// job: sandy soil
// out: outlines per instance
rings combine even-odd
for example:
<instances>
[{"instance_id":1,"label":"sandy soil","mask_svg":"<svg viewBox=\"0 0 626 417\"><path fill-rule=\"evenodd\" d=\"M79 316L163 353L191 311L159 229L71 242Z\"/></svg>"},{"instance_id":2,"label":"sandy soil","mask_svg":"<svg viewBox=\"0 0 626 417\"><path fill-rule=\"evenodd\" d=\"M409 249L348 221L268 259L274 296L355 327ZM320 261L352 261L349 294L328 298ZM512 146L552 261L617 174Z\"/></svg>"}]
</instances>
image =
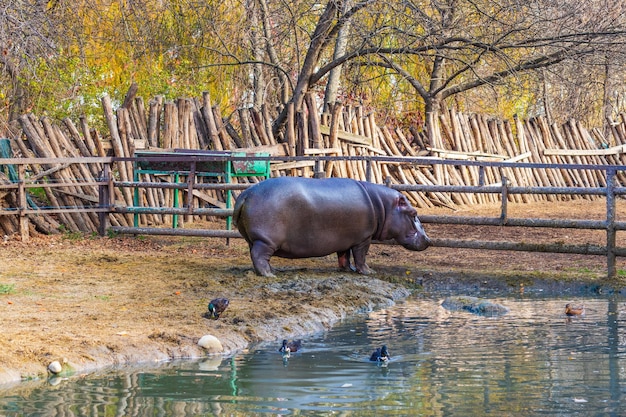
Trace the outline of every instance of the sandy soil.
<instances>
[{"instance_id":1,"label":"sandy soil","mask_svg":"<svg viewBox=\"0 0 626 417\"><path fill-rule=\"evenodd\" d=\"M423 252L410 252L396 246L373 245L367 261L377 274L369 277L336 271L336 257L295 260L272 259L272 263L278 270L277 278L269 279L256 276L252 270L245 241L233 238L228 246L224 239L158 237L82 237L63 235L34 237L27 244L11 238L0 244L0 266L0 387L27 378L46 377L48 365L55 360L63 363L66 374L78 375L104 367L165 360L182 357L201 357L208 353L196 344L202 335L211 334L221 341L224 355L243 349L256 342L276 340L277 348L281 339L296 337L325 329L341 318L359 311L387 306L415 291L446 288L453 292L463 290L464 285L501 286L518 290L531 287L537 282L563 282L606 283L606 257L470 250L432 247ZM605 244L605 232L587 231L458 226L425 224L430 237L490 240L507 240ZM509 206L509 217L534 217L603 218L604 202L580 201ZM498 216L499 206L481 206L452 213L447 209L431 209L421 214L441 214ZM218 321L205 317L208 302L215 297L229 297L230 306ZM626 263L619 259L620 279ZM626 246L626 241L618 234L621 246Z\"/></svg>"}]
</instances>

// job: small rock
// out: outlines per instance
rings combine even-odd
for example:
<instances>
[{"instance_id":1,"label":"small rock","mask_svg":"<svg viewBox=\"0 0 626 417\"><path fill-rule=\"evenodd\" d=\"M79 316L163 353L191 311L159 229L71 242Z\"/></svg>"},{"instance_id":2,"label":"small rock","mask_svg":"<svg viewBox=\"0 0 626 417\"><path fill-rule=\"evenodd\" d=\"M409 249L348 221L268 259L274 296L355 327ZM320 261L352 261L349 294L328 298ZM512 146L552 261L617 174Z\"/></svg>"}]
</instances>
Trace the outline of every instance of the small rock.
<instances>
[{"instance_id":1,"label":"small rock","mask_svg":"<svg viewBox=\"0 0 626 417\"><path fill-rule=\"evenodd\" d=\"M48 365L48 370L53 374L59 374L62 370L63 368L60 362L58 361L54 361Z\"/></svg>"},{"instance_id":2,"label":"small rock","mask_svg":"<svg viewBox=\"0 0 626 417\"><path fill-rule=\"evenodd\" d=\"M223 351L223 348L221 342L215 336L211 335L203 335L198 342L198 345L204 349L209 353L219 353Z\"/></svg>"},{"instance_id":3,"label":"small rock","mask_svg":"<svg viewBox=\"0 0 626 417\"><path fill-rule=\"evenodd\" d=\"M443 301L442 306L451 311L457 311L461 310L471 312L469 313L485 316L492 317L504 315L509 312L509 308L497 303L492 302L488 300L467 296L458 296L454 297L448 297Z\"/></svg>"}]
</instances>

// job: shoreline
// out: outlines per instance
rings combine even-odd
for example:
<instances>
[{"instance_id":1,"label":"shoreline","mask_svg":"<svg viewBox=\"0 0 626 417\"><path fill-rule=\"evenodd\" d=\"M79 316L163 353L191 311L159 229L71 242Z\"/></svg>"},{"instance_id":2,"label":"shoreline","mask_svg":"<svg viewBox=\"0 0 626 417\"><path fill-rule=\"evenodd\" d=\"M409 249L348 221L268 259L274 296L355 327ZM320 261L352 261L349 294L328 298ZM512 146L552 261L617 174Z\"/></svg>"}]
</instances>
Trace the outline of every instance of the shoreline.
<instances>
[{"instance_id":1,"label":"shoreline","mask_svg":"<svg viewBox=\"0 0 626 417\"><path fill-rule=\"evenodd\" d=\"M423 294L427 297L443 297L445 293L461 295L488 294L494 297L504 297L516 295L521 290L500 278L459 274L444 275L427 273L420 277L421 284L418 289L410 289L404 286L369 277L367 284L372 290L367 297L360 296L363 303L351 306L336 305L332 308L320 309L307 306L302 314L271 320L258 328L256 341L247 340L244 334L234 330L223 332L220 341L224 350L210 353L196 344L202 335L180 335L175 347L155 341L146 345L131 343L114 354L106 350L104 345L98 345L88 352L83 352L83 356L88 355L90 360L81 364L70 361L64 365L64 370L58 375L52 374L40 363L40 373L24 375L19 369L0 370L0 391L12 390L32 383L39 384L50 382L53 386L58 379L83 377L103 372L132 368L158 366L165 363L182 360L200 360L214 357L227 358L245 350L256 344L274 341L278 344L282 337L297 338L328 330L338 322L348 317L391 306L400 301L417 294ZM584 280L564 282L547 279L526 279L526 285L521 286L528 296L555 297L606 297L612 295L622 297L626 296L626 289L615 290L592 280ZM310 279L299 282L297 291L306 291L308 285L335 286L357 281L361 282L359 275L341 276L318 281ZM273 291L279 292L286 287L293 290L293 283L269 284Z\"/></svg>"},{"instance_id":2,"label":"shoreline","mask_svg":"<svg viewBox=\"0 0 626 417\"><path fill-rule=\"evenodd\" d=\"M303 304L301 314L271 319L257 323L254 338L250 338L246 332L220 322L221 318L217 320L199 319L200 324L215 325L213 329L207 328L204 333L186 334L178 332L174 329L164 329L158 334L134 336L124 332L118 332L117 339L122 339L122 345L114 349L105 342L96 344L85 350L67 350L60 355L49 357L50 362L55 360L62 363L63 369L58 375L52 374L47 368L48 363L36 362L25 362L21 367L11 368L5 363L0 371L0 391L16 388L25 383L32 382L41 382L58 377L66 378L75 378L96 373L105 369L122 369L128 366L142 366L180 360L195 360L217 356L228 357L243 351L256 343L276 341L278 344L282 338L297 338L319 332L326 331L339 321L353 315L391 306L396 302L411 295L406 287L371 278L367 282L368 291L358 296L364 302L348 306L336 304L328 308L321 308ZM301 293L309 293L311 288L347 286L364 287L359 275L349 276L340 275L320 280L314 279L299 280L298 284L301 288L294 290ZM198 345L198 339L207 334L217 336L223 349L218 352L209 352ZM281 284L269 284L270 290L279 294L285 291L293 291L291 283Z\"/></svg>"}]
</instances>

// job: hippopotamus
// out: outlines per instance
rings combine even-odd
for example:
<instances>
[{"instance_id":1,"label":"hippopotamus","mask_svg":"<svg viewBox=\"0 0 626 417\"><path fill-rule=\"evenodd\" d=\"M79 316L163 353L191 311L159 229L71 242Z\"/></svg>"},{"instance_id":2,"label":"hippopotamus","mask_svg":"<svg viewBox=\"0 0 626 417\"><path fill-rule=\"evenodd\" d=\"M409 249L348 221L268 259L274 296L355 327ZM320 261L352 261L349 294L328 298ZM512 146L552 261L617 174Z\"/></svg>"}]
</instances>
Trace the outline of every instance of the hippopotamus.
<instances>
[{"instance_id":1,"label":"hippopotamus","mask_svg":"<svg viewBox=\"0 0 626 417\"><path fill-rule=\"evenodd\" d=\"M297 177L278 177L265 180L252 186L241 193L236 200L233 217L235 225L248 244L253 265L257 275L269 277L275 276L269 262L271 257L297 258L322 257L337 252L339 268L343 270L352 270L362 274L374 273L366 263L366 256L372 240L381 241L394 240L405 248L414 251L425 250L431 243L417 216L417 212L402 193L383 185L343 178L318 179ZM353 268L350 261L351 253L355 264Z\"/></svg>"}]
</instances>

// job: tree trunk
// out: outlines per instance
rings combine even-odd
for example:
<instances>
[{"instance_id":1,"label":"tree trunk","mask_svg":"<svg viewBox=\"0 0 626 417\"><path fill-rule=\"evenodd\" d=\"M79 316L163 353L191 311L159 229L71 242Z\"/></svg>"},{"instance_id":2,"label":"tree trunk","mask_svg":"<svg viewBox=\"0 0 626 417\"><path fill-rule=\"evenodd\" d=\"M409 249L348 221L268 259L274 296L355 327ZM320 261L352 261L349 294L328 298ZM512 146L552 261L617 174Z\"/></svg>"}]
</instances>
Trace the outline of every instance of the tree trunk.
<instances>
[{"instance_id":1,"label":"tree trunk","mask_svg":"<svg viewBox=\"0 0 626 417\"><path fill-rule=\"evenodd\" d=\"M267 52L271 63L278 68L280 68L278 56L274 47L271 41L272 37L271 32L271 24L266 0L258 0L261 21L263 28ZM287 89L289 82L285 73L277 69L277 77L280 81L280 91L283 104L288 101L288 93Z\"/></svg>"},{"instance_id":2,"label":"tree trunk","mask_svg":"<svg viewBox=\"0 0 626 417\"><path fill-rule=\"evenodd\" d=\"M13 91L9 100L8 122L18 119L21 115L25 113L26 103L25 104L26 92L20 79L19 72L19 65L17 64L8 57L4 57L1 61L3 63L11 81L13 86ZM1 134L6 137L9 132L5 132Z\"/></svg>"},{"instance_id":3,"label":"tree trunk","mask_svg":"<svg viewBox=\"0 0 626 417\"><path fill-rule=\"evenodd\" d=\"M327 3L326 8L320 17L314 32L312 36L310 45L303 63L293 95L292 100L294 104L296 112L301 111L305 96L308 91L311 76L314 72L316 67L319 63L319 59L322 51L326 43L328 35L332 28L334 17L336 16L338 9L336 0L331 0ZM275 136L279 136L279 134L286 122L287 106L281 112L274 123L273 131Z\"/></svg>"},{"instance_id":4,"label":"tree trunk","mask_svg":"<svg viewBox=\"0 0 626 417\"><path fill-rule=\"evenodd\" d=\"M250 42L254 57L255 64L253 64L253 92L252 104L255 108L260 109L264 101L265 82L263 74L262 62L264 58L262 43L262 37L260 33L261 26L259 20L259 15L258 6L254 0L246 2L246 8L248 12L251 29L251 37Z\"/></svg>"},{"instance_id":5,"label":"tree trunk","mask_svg":"<svg viewBox=\"0 0 626 417\"><path fill-rule=\"evenodd\" d=\"M435 131L437 125L436 122L439 112L438 113L439 104L437 98L430 96L426 96L428 97L423 97L425 104L425 123L424 128L428 142L430 142L426 145L433 147L436 146L435 142L438 132Z\"/></svg>"},{"instance_id":6,"label":"tree trunk","mask_svg":"<svg viewBox=\"0 0 626 417\"><path fill-rule=\"evenodd\" d=\"M612 116L611 91L612 90L611 83L611 71L610 60L608 56L605 57L604 68L603 93L603 108L602 106L604 129L603 129L605 136L606 136L610 128L607 124L607 120L612 120Z\"/></svg>"},{"instance_id":7,"label":"tree trunk","mask_svg":"<svg viewBox=\"0 0 626 417\"><path fill-rule=\"evenodd\" d=\"M542 95L544 110L545 115L549 124L553 123L551 108L551 101L548 92L548 84L546 76L546 72L544 68L541 72L542 82Z\"/></svg>"},{"instance_id":8,"label":"tree trunk","mask_svg":"<svg viewBox=\"0 0 626 417\"><path fill-rule=\"evenodd\" d=\"M340 85L340 78L343 65L339 65L331 70L329 74L329 78L326 86L324 102L330 109L335 102L336 102ZM344 55L346 51L350 26L349 21L339 29L337 36L333 58L335 60ZM350 6L351 1L347 0L343 2L342 9L342 13L346 13Z\"/></svg>"}]
</instances>

